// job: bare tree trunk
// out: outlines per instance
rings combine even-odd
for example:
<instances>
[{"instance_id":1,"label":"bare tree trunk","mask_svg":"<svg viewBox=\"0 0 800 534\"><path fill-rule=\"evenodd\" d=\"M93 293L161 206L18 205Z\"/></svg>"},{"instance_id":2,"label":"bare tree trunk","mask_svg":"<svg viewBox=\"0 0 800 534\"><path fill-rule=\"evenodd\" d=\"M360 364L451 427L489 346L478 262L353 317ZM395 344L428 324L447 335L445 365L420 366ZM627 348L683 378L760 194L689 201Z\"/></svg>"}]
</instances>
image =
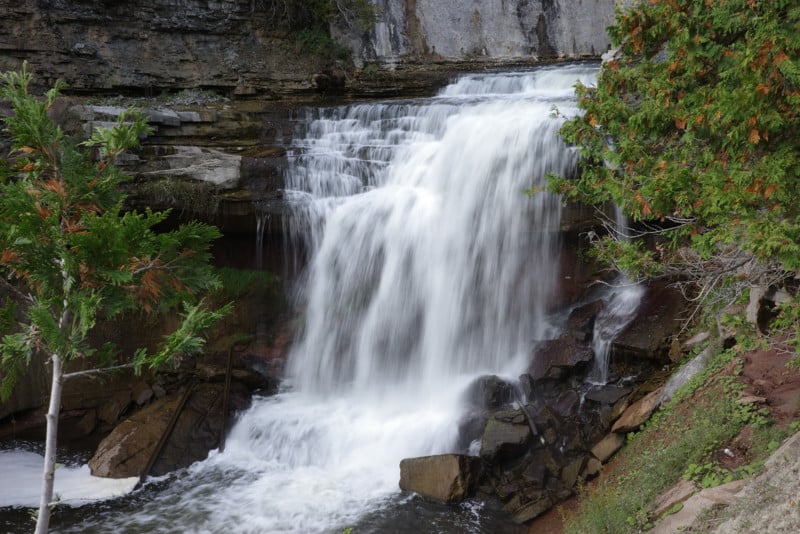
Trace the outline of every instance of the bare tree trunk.
<instances>
[{"instance_id":1,"label":"bare tree trunk","mask_svg":"<svg viewBox=\"0 0 800 534\"><path fill-rule=\"evenodd\" d=\"M51 510L50 506L53 500L54 486L54 479L56 464L56 452L58 423L63 381L63 371L61 358L56 354L52 354L52 360L53 368L50 400L48 412L46 417L47 421L43 476L35 534L46 534L48 530Z\"/></svg>"}]
</instances>

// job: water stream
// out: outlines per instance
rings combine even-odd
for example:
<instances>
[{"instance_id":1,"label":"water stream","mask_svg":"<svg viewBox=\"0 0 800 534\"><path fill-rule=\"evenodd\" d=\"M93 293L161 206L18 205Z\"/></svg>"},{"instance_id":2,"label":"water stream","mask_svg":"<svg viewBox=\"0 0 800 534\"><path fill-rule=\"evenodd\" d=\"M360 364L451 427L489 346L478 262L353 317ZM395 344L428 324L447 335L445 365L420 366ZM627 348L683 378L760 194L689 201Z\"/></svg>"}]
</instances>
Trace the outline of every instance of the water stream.
<instances>
[{"instance_id":1,"label":"water stream","mask_svg":"<svg viewBox=\"0 0 800 534\"><path fill-rule=\"evenodd\" d=\"M488 73L461 77L431 99L369 103L310 111L290 152L289 193L296 206L294 238L308 243L312 252L300 305L304 324L291 353L283 392L257 400L236 424L224 450L131 496L116 513L99 504L55 529L61 532L339 532L351 525L359 532L383 532L389 520L395 532L489 532L493 519L475 503L447 511L423 513L398 492L399 464L401 458L454 451L464 389L479 375L490 373L516 378L526 367L532 340L547 337L558 284L560 201L551 194L524 195L524 189L541 185L547 172L568 173L575 169L577 154L556 136L563 117L576 112L572 87L577 80L593 82L596 65L578 64L511 73ZM404 519L422 513L422 528Z\"/></svg>"}]
</instances>

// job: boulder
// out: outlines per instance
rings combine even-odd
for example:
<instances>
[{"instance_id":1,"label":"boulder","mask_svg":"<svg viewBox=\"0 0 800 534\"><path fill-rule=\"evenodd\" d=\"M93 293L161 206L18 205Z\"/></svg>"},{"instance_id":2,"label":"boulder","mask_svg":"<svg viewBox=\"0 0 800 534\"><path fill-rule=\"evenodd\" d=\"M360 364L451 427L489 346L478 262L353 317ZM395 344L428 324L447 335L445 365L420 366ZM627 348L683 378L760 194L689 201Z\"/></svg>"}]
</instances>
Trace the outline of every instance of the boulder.
<instances>
[{"instance_id":1,"label":"boulder","mask_svg":"<svg viewBox=\"0 0 800 534\"><path fill-rule=\"evenodd\" d=\"M691 378L704 370L711 358L712 354L711 348L707 347L679 370L671 376L661 390L658 401L659 406L670 401L675 392L688 382Z\"/></svg>"},{"instance_id":2,"label":"boulder","mask_svg":"<svg viewBox=\"0 0 800 534\"><path fill-rule=\"evenodd\" d=\"M648 420L653 412L659 406L659 400L662 388L658 389L649 393L644 397L631 405L613 425L612 430L614 432L624 433L633 431L639 428L642 424Z\"/></svg>"},{"instance_id":3,"label":"boulder","mask_svg":"<svg viewBox=\"0 0 800 534\"><path fill-rule=\"evenodd\" d=\"M469 403L479 408L492 410L497 409L511 402L513 395L513 386L501 378L495 375L488 375L477 378L468 388L465 393L466 398Z\"/></svg>"},{"instance_id":4,"label":"boulder","mask_svg":"<svg viewBox=\"0 0 800 534\"><path fill-rule=\"evenodd\" d=\"M622 357L635 359L640 358L659 360L665 360L668 354L671 341L682 325L681 316L687 305L685 299L678 289L670 286L665 282L655 282L648 285L639 306L635 317L619 334L612 343L612 354L615 358Z\"/></svg>"},{"instance_id":5,"label":"boulder","mask_svg":"<svg viewBox=\"0 0 800 534\"><path fill-rule=\"evenodd\" d=\"M591 449L591 453L601 462L604 463L620 449L624 443L625 439L624 435L615 432L611 432Z\"/></svg>"},{"instance_id":6,"label":"boulder","mask_svg":"<svg viewBox=\"0 0 800 534\"><path fill-rule=\"evenodd\" d=\"M670 510L676 505L683 502L695 493L697 487L693 481L682 479L657 497L655 501L655 507L653 511L653 516L658 518Z\"/></svg>"},{"instance_id":7,"label":"boulder","mask_svg":"<svg viewBox=\"0 0 800 534\"><path fill-rule=\"evenodd\" d=\"M538 498L519 506L516 510L512 512L512 520L517 524L523 524L537 517L548 510L553 506L553 500L546 492L542 492L541 496Z\"/></svg>"},{"instance_id":8,"label":"boulder","mask_svg":"<svg viewBox=\"0 0 800 534\"><path fill-rule=\"evenodd\" d=\"M118 425L101 443L88 464L93 475L112 478L123 478L140 476L161 436L166 429L171 416L177 407L180 399L176 394L155 402Z\"/></svg>"},{"instance_id":9,"label":"boulder","mask_svg":"<svg viewBox=\"0 0 800 534\"><path fill-rule=\"evenodd\" d=\"M596 402L602 404L613 405L623 397L632 391L632 387L622 387L614 385L605 385L601 386L595 386L584 395L585 400Z\"/></svg>"},{"instance_id":10,"label":"boulder","mask_svg":"<svg viewBox=\"0 0 800 534\"><path fill-rule=\"evenodd\" d=\"M108 424L114 424L121 415L126 411L131 401L131 396L130 391L120 391L116 393L107 401L102 405L97 415L99 420Z\"/></svg>"},{"instance_id":11,"label":"boulder","mask_svg":"<svg viewBox=\"0 0 800 534\"><path fill-rule=\"evenodd\" d=\"M681 350L687 352L704 343L710 339L711 335L709 331L703 331L696 334L687 340L682 343Z\"/></svg>"},{"instance_id":12,"label":"boulder","mask_svg":"<svg viewBox=\"0 0 800 534\"><path fill-rule=\"evenodd\" d=\"M459 502L472 495L477 480L480 472L480 458L465 455L451 454L440 455L403 459L400 464L400 488L405 491L414 492L429 499L444 503L452 503Z\"/></svg>"},{"instance_id":13,"label":"boulder","mask_svg":"<svg viewBox=\"0 0 800 534\"><path fill-rule=\"evenodd\" d=\"M146 381L141 380L133 386L131 393L131 397L134 402L139 406L146 404L154 395L153 389L148 385Z\"/></svg>"},{"instance_id":14,"label":"boulder","mask_svg":"<svg viewBox=\"0 0 800 534\"><path fill-rule=\"evenodd\" d=\"M579 365L591 361L594 357L594 353L590 344L586 342L579 342L572 335L566 334L556 339L543 341L536 346L532 360L527 372L534 380L545 378L559 379L569 370Z\"/></svg>"},{"instance_id":15,"label":"boulder","mask_svg":"<svg viewBox=\"0 0 800 534\"><path fill-rule=\"evenodd\" d=\"M593 359L594 353L591 345L596 317L603 305L602 300L597 300L575 308L569 314L562 334L557 338L537 342L533 347L531 361L527 371L530 380L537 381L544 379L551 379L560 380L573 368ZM522 390L527 393L529 384L521 382Z\"/></svg>"},{"instance_id":16,"label":"boulder","mask_svg":"<svg viewBox=\"0 0 800 534\"><path fill-rule=\"evenodd\" d=\"M733 503L736 496L742 489L747 480L737 480L720 486L705 489L689 497L683 501L683 507L677 512L666 517L649 532L653 534L669 534L677 532L688 531L693 522L706 511L714 507L728 506ZM767 529L748 530L719 528L720 532L775 532L775 530ZM730 527L729 523L722 526Z\"/></svg>"},{"instance_id":17,"label":"boulder","mask_svg":"<svg viewBox=\"0 0 800 534\"><path fill-rule=\"evenodd\" d=\"M580 456L569 463L563 468L560 475L560 479L564 486L570 488L574 487L587 461L586 456Z\"/></svg>"},{"instance_id":18,"label":"boulder","mask_svg":"<svg viewBox=\"0 0 800 534\"><path fill-rule=\"evenodd\" d=\"M180 395L174 394L156 400L121 423L101 442L89 463L92 475L114 478L122 478L141 475L162 435L167 429L169 422L180 402ZM171 433L150 473L154 475L161 475L205 458L209 450L217 446L222 424L222 400L224 388L223 384L200 384L193 389ZM231 396L242 397L241 386L234 383ZM228 404L235 405L236 401Z\"/></svg>"},{"instance_id":19,"label":"boulder","mask_svg":"<svg viewBox=\"0 0 800 534\"><path fill-rule=\"evenodd\" d=\"M534 457L534 461L529 462L522 475L523 480L531 487L536 488L543 488L547 477L547 468L544 462L540 458Z\"/></svg>"},{"instance_id":20,"label":"boulder","mask_svg":"<svg viewBox=\"0 0 800 534\"><path fill-rule=\"evenodd\" d=\"M532 432L523 415L522 421L518 423L506 421L491 417L486 424L481 443L480 456L485 459L493 459L501 461L517 458L526 452L532 439Z\"/></svg>"},{"instance_id":21,"label":"boulder","mask_svg":"<svg viewBox=\"0 0 800 534\"><path fill-rule=\"evenodd\" d=\"M577 415L580 408L581 402L579 394L574 390L566 390L557 398L552 407L553 411L562 418L568 418Z\"/></svg>"},{"instance_id":22,"label":"boulder","mask_svg":"<svg viewBox=\"0 0 800 534\"><path fill-rule=\"evenodd\" d=\"M581 473L581 477L586 480L595 476L600 473L602 466L602 462L598 459L594 457L590 457L587 461Z\"/></svg>"},{"instance_id":23,"label":"boulder","mask_svg":"<svg viewBox=\"0 0 800 534\"><path fill-rule=\"evenodd\" d=\"M603 300L596 300L587 304L577 307L570 312L564 334L572 337L579 342L586 342L592 340L595 321L598 314L603 307Z\"/></svg>"}]
</instances>

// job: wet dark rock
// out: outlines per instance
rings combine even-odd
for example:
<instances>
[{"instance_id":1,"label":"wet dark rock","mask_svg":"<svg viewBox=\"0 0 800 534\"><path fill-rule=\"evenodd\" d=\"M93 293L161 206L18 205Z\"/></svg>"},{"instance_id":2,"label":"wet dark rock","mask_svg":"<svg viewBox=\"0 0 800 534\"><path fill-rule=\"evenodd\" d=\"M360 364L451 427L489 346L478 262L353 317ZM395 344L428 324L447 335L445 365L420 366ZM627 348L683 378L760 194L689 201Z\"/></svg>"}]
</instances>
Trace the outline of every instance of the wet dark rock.
<instances>
[{"instance_id":1,"label":"wet dark rock","mask_svg":"<svg viewBox=\"0 0 800 534\"><path fill-rule=\"evenodd\" d=\"M516 458L525 453L532 438L531 430L522 416L522 421L517 423L491 418L487 421L482 440L480 454L483 459L506 460Z\"/></svg>"},{"instance_id":2,"label":"wet dark rock","mask_svg":"<svg viewBox=\"0 0 800 534\"><path fill-rule=\"evenodd\" d=\"M485 411L471 411L464 415L458 424L458 438L454 452L463 453L470 452L470 448L474 442L480 442L486 425L487 415Z\"/></svg>"},{"instance_id":3,"label":"wet dark rock","mask_svg":"<svg viewBox=\"0 0 800 534\"><path fill-rule=\"evenodd\" d=\"M5 402L0 402L0 421L11 415L33 410L43 407L48 397L50 381L49 370L44 364L46 356L34 352L28 369L24 373L20 373L15 387L10 396Z\"/></svg>"},{"instance_id":4,"label":"wet dark rock","mask_svg":"<svg viewBox=\"0 0 800 534\"><path fill-rule=\"evenodd\" d=\"M541 492L538 498L531 500L524 504L520 504L516 509L512 511L512 520L518 524L523 524L537 517L548 510L553 506L553 500L547 492Z\"/></svg>"},{"instance_id":5,"label":"wet dark rock","mask_svg":"<svg viewBox=\"0 0 800 534\"><path fill-rule=\"evenodd\" d=\"M538 343L533 353L532 361L527 372L533 379L550 378L559 379L581 364L585 364L594 358L594 353L590 344L585 342L578 342L572 335L566 334L557 339L545 341Z\"/></svg>"},{"instance_id":6,"label":"wet dark rock","mask_svg":"<svg viewBox=\"0 0 800 534\"><path fill-rule=\"evenodd\" d=\"M587 304L578 307L572 310L568 317L564 334L572 337L579 342L586 342L592 340L595 321L598 314L603 307L603 300L596 300Z\"/></svg>"},{"instance_id":7,"label":"wet dark rock","mask_svg":"<svg viewBox=\"0 0 800 534\"><path fill-rule=\"evenodd\" d=\"M182 394L176 393L155 401L118 425L101 443L89 463L93 475L114 478L121 478L141 475L161 436L167 429L169 422L180 402ZM194 387L169 437L150 474L161 475L203 459L207 456L208 451L218 446L222 424L223 384L200 384ZM241 385L233 384L229 406L231 410L241 407L242 399L246 397L246 392Z\"/></svg>"},{"instance_id":8,"label":"wet dark rock","mask_svg":"<svg viewBox=\"0 0 800 534\"><path fill-rule=\"evenodd\" d=\"M614 409L626 406L634 388L628 385L612 384L604 386L592 386L585 383L585 375L574 372L566 379L543 378L537 379L527 374L520 376L520 387L528 401L518 409L497 410L489 413L482 443L482 457L485 467L481 486L486 493L501 500L504 510L517 520L538 516L554 504L573 494L580 480L596 476L602 466L624 443L624 436L610 431ZM524 425L526 421L534 428L529 438ZM509 447L504 454L496 453L503 447ZM641 397L641 386L633 400Z\"/></svg>"},{"instance_id":9,"label":"wet dark rock","mask_svg":"<svg viewBox=\"0 0 800 534\"><path fill-rule=\"evenodd\" d=\"M585 394L585 400L605 404L614 404L623 397L631 392L633 388L629 387L621 387L613 385L606 385L594 387Z\"/></svg>"},{"instance_id":10,"label":"wet dark rock","mask_svg":"<svg viewBox=\"0 0 800 534\"><path fill-rule=\"evenodd\" d=\"M540 488L544 487L547 473L546 467L542 461L532 460L522 474L524 481L531 487L536 488Z\"/></svg>"},{"instance_id":11,"label":"wet dark rock","mask_svg":"<svg viewBox=\"0 0 800 534\"><path fill-rule=\"evenodd\" d=\"M558 397L553 405L553 409L555 413L562 417L567 417L577 412L580 404L580 398L577 392L572 390L565 391Z\"/></svg>"},{"instance_id":12,"label":"wet dark rock","mask_svg":"<svg viewBox=\"0 0 800 534\"><path fill-rule=\"evenodd\" d=\"M510 403L513 398L513 386L496 375L489 375L478 378L470 385L465 393L465 397L470 404L479 408L491 410L497 409Z\"/></svg>"},{"instance_id":13,"label":"wet dark rock","mask_svg":"<svg viewBox=\"0 0 800 534\"><path fill-rule=\"evenodd\" d=\"M612 358L638 359L642 358L668 362L668 356L671 340L683 324L681 319L683 311L687 308L686 300L678 289L670 286L665 282L660 281L653 283L648 286L634 318L616 338L612 344Z\"/></svg>"},{"instance_id":14,"label":"wet dark rock","mask_svg":"<svg viewBox=\"0 0 800 534\"><path fill-rule=\"evenodd\" d=\"M476 457L464 455L445 454L432 456L405 459L400 462L400 488L405 491L414 492L426 498L445 503L452 503L459 502L472 495L480 472L480 460Z\"/></svg>"},{"instance_id":15,"label":"wet dark rock","mask_svg":"<svg viewBox=\"0 0 800 534\"><path fill-rule=\"evenodd\" d=\"M595 357L591 344L596 317L603 307L603 301L595 300L589 303L575 308L569 314L564 331L557 339L547 340L537 343L533 350L533 355L527 373L535 381L546 378L555 379L561 379L571 374L578 373ZM523 390L530 389L531 385L522 383Z\"/></svg>"}]
</instances>

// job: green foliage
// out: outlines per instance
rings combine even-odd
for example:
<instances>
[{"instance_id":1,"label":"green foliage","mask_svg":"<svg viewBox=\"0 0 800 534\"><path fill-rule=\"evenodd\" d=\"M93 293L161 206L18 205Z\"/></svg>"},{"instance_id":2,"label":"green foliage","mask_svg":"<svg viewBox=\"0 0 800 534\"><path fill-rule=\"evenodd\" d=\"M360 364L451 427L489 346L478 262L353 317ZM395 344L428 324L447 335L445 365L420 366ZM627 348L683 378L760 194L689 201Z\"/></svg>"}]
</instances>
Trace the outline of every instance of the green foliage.
<instances>
[{"instance_id":1,"label":"green foliage","mask_svg":"<svg viewBox=\"0 0 800 534\"><path fill-rule=\"evenodd\" d=\"M625 272L632 276L643 277L655 276L658 272L660 266L651 252L646 249L641 241L621 241L607 236L594 243L588 254L602 263L612 265L620 272Z\"/></svg>"},{"instance_id":2,"label":"green foliage","mask_svg":"<svg viewBox=\"0 0 800 534\"><path fill-rule=\"evenodd\" d=\"M268 289L275 288L279 281L277 276L267 271L246 270L225 267L217 269L217 274L221 282L221 287L211 295L227 302L238 299L257 290Z\"/></svg>"},{"instance_id":3,"label":"green foliage","mask_svg":"<svg viewBox=\"0 0 800 534\"><path fill-rule=\"evenodd\" d=\"M639 433L628 435L628 443L618 456L616 471L623 474L614 481L601 481L598 487L584 494L579 514L568 523L566 532L582 534L640 532L651 527L650 507L658 495L681 478L693 479L704 488L751 475L760 468L760 460L732 471L723 468L713 459L715 454L746 425L752 425L754 437L752 453L758 456L769 453L767 442L775 440L775 433L762 409L753 404L738 402L743 386L736 378L741 371L741 360L734 350L726 350L715 354L706 370L698 375L678 392L663 410L656 413Z\"/></svg>"},{"instance_id":4,"label":"green foliage","mask_svg":"<svg viewBox=\"0 0 800 534\"><path fill-rule=\"evenodd\" d=\"M167 335L160 351L149 356L143 348L137 351L134 360L134 365L137 372L143 367L156 368L165 363L170 361L177 355L192 355L201 353L205 343L204 339L199 334L207 330L231 311L233 305L229 304L216 310L208 310L203 307L203 300L196 304L184 303L184 311L180 326L172 333Z\"/></svg>"},{"instance_id":5,"label":"green foliage","mask_svg":"<svg viewBox=\"0 0 800 534\"><path fill-rule=\"evenodd\" d=\"M17 377L35 350L57 355L64 361L108 354L106 347L100 352L89 343L89 335L99 317L112 317L126 310L137 309L150 313L164 312L182 304L187 311L177 333L165 341L165 350L143 363L156 366L181 353L197 351L203 344L199 334L223 313L204 310L196 296L220 286L210 263L209 244L220 235L217 229L200 223L189 223L173 231L158 233L153 228L167 218L167 212L121 212L123 197L118 186L123 177L113 161L126 150L135 146L149 128L137 110L123 114L114 128L97 128L88 140L76 147L48 117L48 111L57 97L60 85L47 92L45 99L36 98L27 91L32 77L24 65L21 72L2 73L0 95L11 102L15 115L4 120L12 141L11 164L16 172L0 185L0 273L25 285L29 302L17 332L5 335L0 342L3 374L2 394L7 397Z\"/></svg>"},{"instance_id":6,"label":"green foliage","mask_svg":"<svg viewBox=\"0 0 800 534\"><path fill-rule=\"evenodd\" d=\"M714 462L711 461L699 464L692 463L688 466L686 471L683 476L686 480L691 480L695 482L702 488L710 488L733 481L734 477L733 473L729 470L723 468Z\"/></svg>"},{"instance_id":7,"label":"green foliage","mask_svg":"<svg viewBox=\"0 0 800 534\"><path fill-rule=\"evenodd\" d=\"M578 180L554 179L552 187L572 198L594 203L612 201L634 220L659 223L667 248L689 243L703 261L733 243L764 264L775 262L781 269L800 270L800 154L800 69L800 32L797 25L800 9L795 1L731 0L716 3L708 0L650 0L618 12L616 23L610 30L619 55L602 66L596 87L578 86L579 105L586 113L566 123L561 132L567 141L579 145L586 163Z\"/></svg>"},{"instance_id":8,"label":"green foliage","mask_svg":"<svg viewBox=\"0 0 800 534\"><path fill-rule=\"evenodd\" d=\"M375 23L377 15L376 6L369 0L259 0L258 5L272 15L274 19L286 22L298 47L303 53L315 55L328 62L339 60L350 61L350 51L332 38L330 30L333 23L363 32L368 31Z\"/></svg>"},{"instance_id":9,"label":"green foliage","mask_svg":"<svg viewBox=\"0 0 800 534\"><path fill-rule=\"evenodd\" d=\"M287 21L293 30L311 27L326 29L333 22L340 20L349 26L363 30L367 30L374 24L377 12L374 4L368 0L258 0L258 7L264 9L275 17Z\"/></svg>"},{"instance_id":10,"label":"green foliage","mask_svg":"<svg viewBox=\"0 0 800 534\"><path fill-rule=\"evenodd\" d=\"M298 31L293 34L294 39L301 51L307 54L314 54L328 61L341 60L346 61L350 59L350 53L348 49L335 41L326 31L320 28L305 28Z\"/></svg>"},{"instance_id":11,"label":"green foliage","mask_svg":"<svg viewBox=\"0 0 800 534\"><path fill-rule=\"evenodd\" d=\"M795 296L792 300L781 303L778 307L778 315L771 324L771 328L776 335L783 334L786 338L786 343L793 348L796 355L789 363L796 367L800 367L800 296Z\"/></svg>"}]
</instances>

